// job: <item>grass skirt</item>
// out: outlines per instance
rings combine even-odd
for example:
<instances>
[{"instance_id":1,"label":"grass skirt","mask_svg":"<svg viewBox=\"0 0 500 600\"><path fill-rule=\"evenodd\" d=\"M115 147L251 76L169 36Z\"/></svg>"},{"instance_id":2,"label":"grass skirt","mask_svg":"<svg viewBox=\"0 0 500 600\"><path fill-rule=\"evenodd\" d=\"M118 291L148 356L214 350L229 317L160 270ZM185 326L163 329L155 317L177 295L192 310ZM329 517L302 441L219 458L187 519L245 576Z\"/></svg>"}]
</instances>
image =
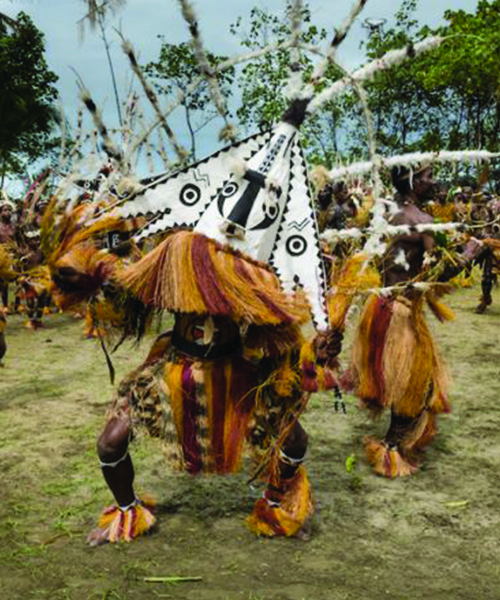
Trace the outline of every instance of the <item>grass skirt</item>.
<instances>
[{"instance_id":1,"label":"grass skirt","mask_svg":"<svg viewBox=\"0 0 500 600\"><path fill-rule=\"evenodd\" d=\"M376 473L390 478L410 474L416 469L415 453L432 440L435 432L435 414L451 411L447 396L448 380L446 371L435 345L424 316L424 294L415 291L410 298L404 296L386 297L371 296L366 303L353 347L352 362L356 393L362 402L375 416L388 407L391 411L391 425L383 443L369 438L364 443L367 456ZM440 305L434 302L433 311L439 310ZM448 312L442 309L443 318L448 318Z\"/></svg>"}]
</instances>

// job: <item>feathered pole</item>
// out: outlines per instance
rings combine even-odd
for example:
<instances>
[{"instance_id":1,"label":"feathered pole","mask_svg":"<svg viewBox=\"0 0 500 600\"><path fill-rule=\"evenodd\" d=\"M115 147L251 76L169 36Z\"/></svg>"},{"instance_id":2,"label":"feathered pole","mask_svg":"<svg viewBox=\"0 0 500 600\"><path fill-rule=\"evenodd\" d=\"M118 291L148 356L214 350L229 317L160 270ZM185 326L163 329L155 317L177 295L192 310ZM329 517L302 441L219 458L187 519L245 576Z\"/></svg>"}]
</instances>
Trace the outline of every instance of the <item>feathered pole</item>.
<instances>
[{"instance_id":1,"label":"feathered pole","mask_svg":"<svg viewBox=\"0 0 500 600\"><path fill-rule=\"evenodd\" d=\"M334 36L327 51L326 52L323 60L318 63L311 77L311 83L314 87L322 79L329 63L335 62L337 49L346 37L352 25L364 7L368 0L357 0L346 18L339 28L335 30Z\"/></svg>"},{"instance_id":2,"label":"feathered pole","mask_svg":"<svg viewBox=\"0 0 500 600\"><path fill-rule=\"evenodd\" d=\"M217 65L217 71L222 72L245 62L258 58L276 50L289 48L293 42L287 41L277 44L270 44L261 49L239 55L235 57L228 59ZM168 104L164 112L165 117L169 117L172 112L180 106L184 101L187 95L196 89L204 80L203 75L193 79L191 84L183 91L178 91L175 99ZM156 119L151 125L141 136L137 138L135 145L136 148L144 143L144 139L148 137L161 123L161 119Z\"/></svg>"},{"instance_id":3,"label":"feathered pole","mask_svg":"<svg viewBox=\"0 0 500 600\"><path fill-rule=\"evenodd\" d=\"M103 142L103 150L109 158L119 164L120 168L124 171L126 171L126 163L124 160L124 156L114 143L110 136L102 118L100 110L97 107L86 88L82 88L81 93L82 100L85 106L91 115L95 126Z\"/></svg>"},{"instance_id":4,"label":"feathered pole","mask_svg":"<svg viewBox=\"0 0 500 600\"><path fill-rule=\"evenodd\" d=\"M500 153L495 153L482 150L466 150L460 151L415 152L386 158L382 157L377 157L380 162L380 166L389 169L395 166L404 166L410 168L414 165L418 165L423 163L470 162L490 161L500 157ZM365 161L352 164L346 167L342 167L333 169L329 172L329 176L333 179L337 179L354 175L360 175L368 173L372 170L373 166L372 161Z\"/></svg>"},{"instance_id":5,"label":"feathered pole","mask_svg":"<svg viewBox=\"0 0 500 600\"><path fill-rule=\"evenodd\" d=\"M152 145L150 141L150 138L146 138L144 146L145 146L146 156L147 164L148 162L148 167L150 174L154 173L153 150ZM144 122L142 114L141 116L141 123L144 129ZM167 165L167 170L168 168L168 163Z\"/></svg>"},{"instance_id":6,"label":"feathered pole","mask_svg":"<svg viewBox=\"0 0 500 600\"><path fill-rule=\"evenodd\" d=\"M289 77L285 87L285 96L291 101L299 97L302 86L302 72L300 62L300 51L301 31L303 4L303 0L295 0L290 8L290 16L291 34L290 41L291 43L289 53L290 58Z\"/></svg>"},{"instance_id":7,"label":"feathered pole","mask_svg":"<svg viewBox=\"0 0 500 600\"><path fill-rule=\"evenodd\" d=\"M216 72L211 66L206 52L204 48L197 20L193 6L189 0L179 0L183 17L187 23L192 39L192 45L202 76L207 82L210 95L219 114L224 121L225 125L219 136L221 140L225 140L235 142L237 135L236 126L228 120L228 111L225 99L218 82Z\"/></svg>"},{"instance_id":8,"label":"feathered pole","mask_svg":"<svg viewBox=\"0 0 500 600\"><path fill-rule=\"evenodd\" d=\"M168 157L163 138L162 133L160 129L157 129L157 137L158 141L157 145L156 150L162 161L165 168L167 169L168 167Z\"/></svg>"},{"instance_id":9,"label":"feathered pole","mask_svg":"<svg viewBox=\"0 0 500 600\"><path fill-rule=\"evenodd\" d=\"M337 81L314 98L309 104L307 110L308 115L312 114L321 108L321 106L332 99L352 84L353 80L360 82L371 80L378 73L387 70L400 64L409 58L413 58L418 55L431 50L439 46L445 38L436 36L427 38L422 41L404 48L390 51L380 58L373 60L367 65L355 71L349 76Z\"/></svg>"},{"instance_id":10,"label":"feathered pole","mask_svg":"<svg viewBox=\"0 0 500 600\"><path fill-rule=\"evenodd\" d=\"M356 228L351 228L339 230L332 229L326 230L320 235L321 239L328 243L334 243L340 240L355 239L360 239L365 236L378 235L389 236L408 235L414 233L461 231L476 228L460 222L442 223L425 223L414 225L392 225L385 221L382 229L376 223L362 229Z\"/></svg>"},{"instance_id":11,"label":"feathered pole","mask_svg":"<svg viewBox=\"0 0 500 600\"><path fill-rule=\"evenodd\" d=\"M128 96L127 100L124 104L124 111L123 124L120 129L124 150L124 154L128 156L133 133L133 126L138 107L138 95L134 92L130 92ZM133 162L132 157L130 162Z\"/></svg>"},{"instance_id":12,"label":"feathered pole","mask_svg":"<svg viewBox=\"0 0 500 600\"><path fill-rule=\"evenodd\" d=\"M177 155L181 164L185 163L188 156L188 152L181 145L177 140L175 135L160 107L158 99L154 91L147 81L142 70L139 65L132 46L129 41L123 38L122 47L130 62L132 69L139 80L150 103L154 110L159 122L165 131L169 140ZM138 144L136 140L135 148L142 145L142 141Z\"/></svg>"}]
</instances>

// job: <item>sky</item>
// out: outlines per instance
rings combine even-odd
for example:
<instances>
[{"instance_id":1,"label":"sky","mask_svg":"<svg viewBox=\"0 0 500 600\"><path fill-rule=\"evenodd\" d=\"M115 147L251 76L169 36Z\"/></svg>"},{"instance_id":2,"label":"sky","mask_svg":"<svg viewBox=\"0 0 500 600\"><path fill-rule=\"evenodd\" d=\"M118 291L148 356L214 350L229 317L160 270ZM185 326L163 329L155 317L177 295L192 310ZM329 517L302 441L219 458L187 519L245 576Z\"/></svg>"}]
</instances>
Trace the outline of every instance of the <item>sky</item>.
<instances>
[{"instance_id":1,"label":"sky","mask_svg":"<svg viewBox=\"0 0 500 600\"><path fill-rule=\"evenodd\" d=\"M29 14L35 24L45 35L48 67L60 77L57 84L67 119L74 122L79 103L77 80L73 69L78 73L103 113L105 123L110 129L118 125L110 77L103 44L99 32L86 29L83 39L79 34L78 22L85 14L85 0L0 0L0 11L14 18L20 10ZM120 47L120 41L115 29L119 29L132 43L142 64L158 58L161 41L157 36L162 34L169 43L177 43L191 39L180 13L178 0L127 0L126 5L113 16L108 17L106 30L110 43L120 93L125 96L132 79L129 64ZM229 33L229 27L239 16L246 17L254 5L282 15L285 0L192 0L199 18L200 29L206 48L214 52L229 55L241 52L236 38ZM369 0L338 54L339 62L350 69L360 64L363 55L359 49L360 41L367 38L367 30L362 27L363 19L387 19L386 27L390 26L402 0ZM475 11L478 0L418 0L418 8L415 15L422 25L427 24L433 27L444 23L443 16L445 9ZM309 0L313 21L331 31L343 21L351 6L350 0ZM207 130L204 146L212 152L210 137L215 138L216 129Z\"/></svg>"}]
</instances>

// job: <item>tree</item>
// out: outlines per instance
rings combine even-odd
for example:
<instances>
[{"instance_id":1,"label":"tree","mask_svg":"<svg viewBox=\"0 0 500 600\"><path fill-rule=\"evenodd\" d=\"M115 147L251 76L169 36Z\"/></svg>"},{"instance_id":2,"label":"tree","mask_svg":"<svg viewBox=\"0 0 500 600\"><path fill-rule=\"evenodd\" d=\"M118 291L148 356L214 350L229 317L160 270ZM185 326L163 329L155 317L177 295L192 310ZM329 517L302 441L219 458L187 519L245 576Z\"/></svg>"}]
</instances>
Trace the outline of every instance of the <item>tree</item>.
<instances>
[{"instance_id":1,"label":"tree","mask_svg":"<svg viewBox=\"0 0 500 600\"><path fill-rule=\"evenodd\" d=\"M241 96L241 104L237 111L240 122L247 127L266 129L279 120L288 103L285 91L285 86L290 74L290 65L291 61L289 48L279 48L247 63L241 70L238 80ZM330 102L326 104L320 114L308 119L303 128L304 145L311 161L331 164L340 149L338 137L343 125L345 110L344 99L338 102ZM256 7L251 10L247 33L244 33L244 21L240 18L230 28L231 33L240 38L240 44L248 51L259 50L271 43L279 45L290 40L291 31L289 22L265 10ZM327 30L319 28L312 23L310 9L305 5L302 15L302 24L301 41L305 44L315 45L327 39ZM342 71L333 65L327 68L323 82L316 87L316 91L342 77ZM300 52L300 62L304 82L308 81L313 69L313 62L306 53Z\"/></svg>"},{"instance_id":2,"label":"tree","mask_svg":"<svg viewBox=\"0 0 500 600\"><path fill-rule=\"evenodd\" d=\"M430 35L438 35L448 38L441 46L388 72L378 74L374 81L366 86L370 106L375 116L376 132L382 148L390 152L445 149L455 150L474 147L495 150L499 148L500 115L500 0L480 1L475 14L462 11L445 11L444 16L449 23L433 31L427 26L421 27L411 16L416 7L416 0L405 0L396 16L396 27L370 38L367 47L367 58L375 58L394 48L402 47Z\"/></svg>"},{"instance_id":3,"label":"tree","mask_svg":"<svg viewBox=\"0 0 500 600\"><path fill-rule=\"evenodd\" d=\"M401 65L386 72L379 73L372 82L365 85L369 101L369 105L374 117L375 133L381 150L390 152L397 151L403 152L421 148L421 137L423 132L434 131L436 126L435 117L436 111L429 108L437 109L442 96L433 97L433 91L425 88L422 82L424 64L427 69L427 56L415 59L410 59ZM418 0L403 0L402 5L395 15L395 26L385 31L378 31L371 34L366 46L366 57L370 60L378 58L391 50L407 46L411 48L411 44L426 37L428 30L418 31L418 22L412 17Z\"/></svg>"},{"instance_id":4,"label":"tree","mask_svg":"<svg viewBox=\"0 0 500 600\"><path fill-rule=\"evenodd\" d=\"M190 86L201 73L192 47L189 43L171 44L163 42L161 47L158 61L149 63L144 70L151 79L156 92L160 95L175 98L179 93L184 95L181 105L185 113L185 117L191 143L190 158L196 161L196 135L212 120L218 115L215 109L210 110L211 103L207 82L203 81L191 91ZM229 97L231 93L231 88L234 78L234 67L217 73L218 82L224 96ZM207 53L208 62L213 67L224 61L227 57Z\"/></svg>"},{"instance_id":5,"label":"tree","mask_svg":"<svg viewBox=\"0 0 500 600\"><path fill-rule=\"evenodd\" d=\"M13 24L12 19L6 20L0 14L0 79L2 83L0 90L0 190L2 186L7 172L21 172L23 159L34 160L43 156L58 143L51 135L58 116L54 103L57 96L57 91L54 85L58 78L48 67L44 55L44 37L27 15L21 12Z\"/></svg>"},{"instance_id":6,"label":"tree","mask_svg":"<svg viewBox=\"0 0 500 600\"><path fill-rule=\"evenodd\" d=\"M487 1L479 0L475 14L461 10L455 11L447 10L444 15L449 25L440 29L437 33L450 35L450 41L437 54L437 61L423 79L423 85L428 89L432 89L453 99L455 108L449 135L449 146L454 148L467 147L476 147L497 150L500 145L500 0Z\"/></svg>"},{"instance_id":7,"label":"tree","mask_svg":"<svg viewBox=\"0 0 500 600\"><path fill-rule=\"evenodd\" d=\"M500 0L479 0L475 13L448 10L443 14L447 24L434 30L420 24L414 17L418 0L403 0L392 28L375 32L362 47L368 62L394 49L407 47L411 56L411 45L431 35L439 35L448 39L433 51L411 58L397 67L378 73L373 81L364 84L374 123L379 152L392 153L446 149L484 148L494 151L500 147ZM357 93L353 90L324 106L320 114L307 121L303 127L304 140L309 160L329 165L336 156L348 159L367 157L368 151L366 122ZM283 87L289 73L290 58L288 49L278 50L248 63L242 70L238 82L241 92L242 106L237 110L241 121L244 125L268 127L278 119L286 103ZM290 40L290 29L287 23L263 10L256 8L251 11L247 34L242 35L243 26L240 18L230 30L241 37L241 44L249 50L257 50L272 42L278 43ZM312 24L309 9L304 7L302 41L313 45L325 39L327 33ZM334 67L330 67L321 85L329 84L343 75ZM303 52L301 59L306 81L311 68L311 59Z\"/></svg>"}]
</instances>

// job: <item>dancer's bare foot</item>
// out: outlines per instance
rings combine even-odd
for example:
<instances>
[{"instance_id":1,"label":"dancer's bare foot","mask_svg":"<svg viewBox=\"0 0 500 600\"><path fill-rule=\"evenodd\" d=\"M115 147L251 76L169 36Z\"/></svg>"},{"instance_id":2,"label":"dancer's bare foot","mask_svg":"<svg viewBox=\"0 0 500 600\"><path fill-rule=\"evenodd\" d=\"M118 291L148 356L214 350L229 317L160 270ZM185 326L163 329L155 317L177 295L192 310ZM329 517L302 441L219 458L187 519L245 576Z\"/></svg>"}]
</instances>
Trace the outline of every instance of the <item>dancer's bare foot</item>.
<instances>
[{"instance_id":1,"label":"dancer's bare foot","mask_svg":"<svg viewBox=\"0 0 500 600\"><path fill-rule=\"evenodd\" d=\"M296 535L296 537L302 541L310 541L310 540L312 536L312 518L308 518L303 524L301 528Z\"/></svg>"},{"instance_id":2,"label":"dancer's bare foot","mask_svg":"<svg viewBox=\"0 0 500 600\"><path fill-rule=\"evenodd\" d=\"M482 300L475 310L476 314L483 314L485 311L487 307L487 304L483 301Z\"/></svg>"}]
</instances>

